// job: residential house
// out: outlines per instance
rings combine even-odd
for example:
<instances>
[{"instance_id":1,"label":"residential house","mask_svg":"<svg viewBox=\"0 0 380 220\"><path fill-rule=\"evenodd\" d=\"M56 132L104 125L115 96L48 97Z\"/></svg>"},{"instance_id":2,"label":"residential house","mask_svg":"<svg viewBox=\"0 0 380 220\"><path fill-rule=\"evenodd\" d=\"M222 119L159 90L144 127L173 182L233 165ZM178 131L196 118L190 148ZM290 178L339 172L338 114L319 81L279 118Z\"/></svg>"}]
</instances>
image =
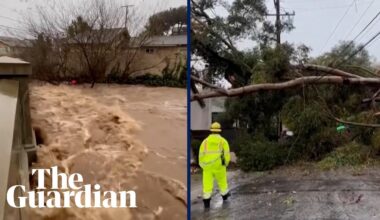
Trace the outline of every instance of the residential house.
<instances>
[{"instance_id":1,"label":"residential house","mask_svg":"<svg viewBox=\"0 0 380 220\"><path fill-rule=\"evenodd\" d=\"M222 113L226 111L225 110L224 104L226 99L225 97L218 97L216 98L211 98L205 99L203 100L204 104L203 107L196 101L191 102L191 130L194 131L208 131L212 123L217 120L218 116Z\"/></svg>"},{"instance_id":2,"label":"residential house","mask_svg":"<svg viewBox=\"0 0 380 220\"><path fill-rule=\"evenodd\" d=\"M137 76L147 74L160 75L164 72L178 74L182 72L186 66L187 44L187 35L154 36L150 37L130 37L128 33L126 33L125 29L110 29L105 32L94 31L90 34L83 34L76 36L69 40L69 44L72 45L72 51L76 51L82 45L91 46L96 49L96 45L105 44L110 44L110 46L119 47L121 51L112 63L107 69L106 76L118 69L117 71L122 72L129 73L133 76ZM72 59L77 62L78 59Z\"/></svg>"},{"instance_id":3,"label":"residential house","mask_svg":"<svg viewBox=\"0 0 380 220\"><path fill-rule=\"evenodd\" d=\"M210 133L209 129L212 123L219 120L220 114L224 113L226 109L225 108L226 97L217 97L205 99L201 102L195 101L191 102L191 122L190 126L192 139L202 140L207 137ZM236 148L232 144L237 135L238 131L235 125L231 128L226 128L222 123L222 136L228 140L230 144L231 156L231 162L236 164L237 158L234 152ZM194 153L195 152L191 151L192 166L195 165Z\"/></svg>"},{"instance_id":4,"label":"residential house","mask_svg":"<svg viewBox=\"0 0 380 220\"><path fill-rule=\"evenodd\" d=\"M15 38L10 37L6 37L0 36L0 56L14 56L12 57L18 56L26 49L31 46L31 43L30 42L26 40L22 40Z\"/></svg>"},{"instance_id":5,"label":"residential house","mask_svg":"<svg viewBox=\"0 0 380 220\"><path fill-rule=\"evenodd\" d=\"M136 50L135 56L129 68L129 72L135 75L153 74L160 75L165 71L170 72L176 74L180 73L186 65L187 49L187 35L174 35L170 36L154 36L149 38L141 43L141 45L137 45L131 48L132 49Z\"/></svg>"}]
</instances>

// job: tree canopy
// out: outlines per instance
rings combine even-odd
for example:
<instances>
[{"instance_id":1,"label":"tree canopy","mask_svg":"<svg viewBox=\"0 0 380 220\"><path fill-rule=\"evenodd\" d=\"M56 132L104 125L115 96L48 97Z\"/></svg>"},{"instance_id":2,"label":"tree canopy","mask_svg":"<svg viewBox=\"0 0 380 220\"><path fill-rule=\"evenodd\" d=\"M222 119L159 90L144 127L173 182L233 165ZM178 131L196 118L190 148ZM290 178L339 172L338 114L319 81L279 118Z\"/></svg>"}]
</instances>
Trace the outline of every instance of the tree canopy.
<instances>
[{"instance_id":1,"label":"tree canopy","mask_svg":"<svg viewBox=\"0 0 380 220\"><path fill-rule=\"evenodd\" d=\"M182 6L177 8L172 8L155 14L150 17L147 24L145 28L147 32L153 35L185 34L186 33L187 17L187 8L186 6Z\"/></svg>"}]
</instances>

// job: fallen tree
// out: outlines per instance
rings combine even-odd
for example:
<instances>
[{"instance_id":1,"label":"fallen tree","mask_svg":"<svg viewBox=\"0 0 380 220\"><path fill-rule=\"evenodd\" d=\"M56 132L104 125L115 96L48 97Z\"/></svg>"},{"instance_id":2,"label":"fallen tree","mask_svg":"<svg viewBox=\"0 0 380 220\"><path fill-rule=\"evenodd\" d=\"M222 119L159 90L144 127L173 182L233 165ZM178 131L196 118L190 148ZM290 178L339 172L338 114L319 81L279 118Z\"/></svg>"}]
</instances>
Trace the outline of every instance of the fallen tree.
<instances>
[{"instance_id":1,"label":"fallen tree","mask_svg":"<svg viewBox=\"0 0 380 220\"><path fill-rule=\"evenodd\" d=\"M288 81L276 83L266 83L249 85L228 90L218 87L199 78L191 74L191 80L195 82L203 85L216 91L207 91L199 93L193 94L191 98L191 101L215 97L220 97L225 96L230 97L259 92L259 91L280 90L292 88L300 86L310 85L325 84L348 85L365 85L369 86L378 85L380 86L380 78L376 77L364 77L338 69L325 66L318 65L312 64L305 64L303 65L293 66L293 68L298 70L305 71L322 72L325 74L318 76L304 76L292 79ZM380 94L377 91L371 99L372 100L376 98ZM364 101L368 102L367 100Z\"/></svg>"},{"instance_id":2,"label":"fallen tree","mask_svg":"<svg viewBox=\"0 0 380 220\"><path fill-rule=\"evenodd\" d=\"M321 85L325 84L338 85L355 85L376 86L380 86L380 77L364 77L341 70L329 67L311 64L306 64L293 67L296 69L306 71L315 71L324 73L324 75L316 76L303 76L283 82L275 83L263 83L244 86L227 90L212 84L193 75L191 75L192 84L198 83L213 90L210 91L205 91L198 94L198 89L191 97L191 101L200 101L204 99L216 97L231 97L251 94L263 91L271 91L289 89L309 85ZM345 121L330 114L330 118L340 123L354 126L358 126L376 128L380 128L380 124L371 124ZM362 99L362 103L372 103L379 100L380 89L373 94L371 98Z\"/></svg>"},{"instance_id":3,"label":"fallen tree","mask_svg":"<svg viewBox=\"0 0 380 220\"><path fill-rule=\"evenodd\" d=\"M199 99L203 99L215 97L220 97L225 96L230 97L259 92L259 91L280 90L292 88L300 86L315 84L324 84L347 85L376 85L380 86L380 78L362 78L364 77L356 78L348 78L337 76L306 76L293 79L285 82L275 83L266 83L250 85L232 89L228 90L223 90L222 88L218 88L217 91L207 91L192 95L191 100L192 101ZM192 76L193 81L194 77Z\"/></svg>"}]
</instances>

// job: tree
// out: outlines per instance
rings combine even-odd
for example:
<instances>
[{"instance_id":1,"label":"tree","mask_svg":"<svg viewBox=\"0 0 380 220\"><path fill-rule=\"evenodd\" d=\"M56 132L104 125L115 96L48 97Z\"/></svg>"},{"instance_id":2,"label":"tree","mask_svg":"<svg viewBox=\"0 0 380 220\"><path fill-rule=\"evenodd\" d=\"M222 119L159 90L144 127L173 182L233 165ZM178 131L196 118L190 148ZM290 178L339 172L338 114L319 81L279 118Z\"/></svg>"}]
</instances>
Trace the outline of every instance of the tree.
<instances>
[{"instance_id":1,"label":"tree","mask_svg":"<svg viewBox=\"0 0 380 220\"><path fill-rule=\"evenodd\" d=\"M150 17L146 26L145 27L146 31L152 35L161 35L178 34L176 35L182 34L186 34L187 16L187 6L182 6L180 7L171 9L156 13Z\"/></svg>"},{"instance_id":2,"label":"tree","mask_svg":"<svg viewBox=\"0 0 380 220\"><path fill-rule=\"evenodd\" d=\"M359 66L367 68L371 67L371 60L370 56L366 50L363 50L354 57L349 60L349 63L343 62L346 59L352 54L359 49L361 45L358 45L351 41L343 41L334 47L331 51L326 53L321 56L316 58L313 62L317 63L321 65L334 66L338 67L344 70L351 71L353 66Z\"/></svg>"},{"instance_id":3,"label":"tree","mask_svg":"<svg viewBox=\"0 0 380 220\"><path fill-rule=\"evenodd\" d=\"M32 66L36 73L38 75L45 80L49 81L52 79L49 74L50 70L55 68L54 63L57 63L52 59L54 59L51 52L53 46L50 38L45 36L42 33L38 35L36 40L32 42L31 49L26 52L31 54L30 55L30 56L26 58L31 61Z\"/></svg>"},{"instance_id":4,"label":"tree","mask_svg":"<svg viewBox=\"0 0 380 220\"><path fill-rule=\"evenodd\" d=\"M237 41L245 39L249 39L253 41L252 52L249 54L255 54L256 58L259 58L260 50L275 45L275 25L266 19L267 9L264 0L254 1L236 0L229 4L223 1L207 0L191 0L193 17L192 44L192 53L204 59L209 65L209 72L212 76L223 74L227 79L231 79L232 74L237 81L231 83L236 86L246 84L246 79L253 73L255 64L254 60L247 60L245 51L239 50L236 46ZM213 13L217 7L222 7L228 12L228 16L223 16ZM281 31L288 31L292 29L291 21L285 21L281 27Z\"/></svg>"},{"instance_id":5,"label":"tree","mask_svg":"<svg viewBox=\"0 0 380 220\"><path fill-rule=\"evenodd\" d=\"M90 26L82 17L83 16L79 16L75 19L77 20L72 21L71 25L67 28L67 36L71 38L73 38L78 35L86 33L91 31L91 27Z\"/></svg>"},{"instance_id":6,"label":"tree","mask_svg":"<svg viewBox=\"0 0 380 220\"><path fill-rule=\"evenodd\" d=\"M142 18L135 15L129 16L130 29L128 30L123 27L125 22L124 12L121 7L111 0L94 0L85 5L78 5L72 2L56 3L47 3L44 7L37 6L37 16L34 15L26 18L25 22L30 35L36 37L42 34L45 38L50 40L52 46L49 53L54 57L55 65L60 68L52 68L49 70L52 76L56 77L56 80L62 80L76 78L80 81L87 82L91 82L93 87L96 81L104 81L108 74L118 72L122 77L129 73L129 67L136 56L137 50L128 48L132 45L137 48L143 44L149 36L146 34L142 34L137 37L132 38L131 35L136 35L140 34L136 30L142 30L141 23Z\"/></svg>"}]
</instances>

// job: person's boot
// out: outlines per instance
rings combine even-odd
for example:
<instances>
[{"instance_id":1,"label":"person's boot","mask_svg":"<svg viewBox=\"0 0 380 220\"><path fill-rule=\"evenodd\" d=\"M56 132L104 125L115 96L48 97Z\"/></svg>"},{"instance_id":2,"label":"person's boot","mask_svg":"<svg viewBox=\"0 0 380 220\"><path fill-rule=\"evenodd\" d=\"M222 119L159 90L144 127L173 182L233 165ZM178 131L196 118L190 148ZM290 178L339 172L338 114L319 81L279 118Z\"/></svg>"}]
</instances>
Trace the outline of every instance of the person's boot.
<instances>
[{"instance_id":1,"label":"person's boot","mask_svg":"<svg viewBox=\"0 0 380 220\"><path fill-rule=\"evenodd\" d=\"M229 191L226 195L222 195L223 201L226 201L231 195Z\"/></svg>"},{"instance_id":2,"label":"person's boot","mask_svg":"<svg viewBox=\"0 0 380 220\"><path fill-rule=\"evenodd\" d=\"M209 209L210 207L210 203L211 199L203 199L204 207L205 209Z\"/></svg>"}]
</instances>

